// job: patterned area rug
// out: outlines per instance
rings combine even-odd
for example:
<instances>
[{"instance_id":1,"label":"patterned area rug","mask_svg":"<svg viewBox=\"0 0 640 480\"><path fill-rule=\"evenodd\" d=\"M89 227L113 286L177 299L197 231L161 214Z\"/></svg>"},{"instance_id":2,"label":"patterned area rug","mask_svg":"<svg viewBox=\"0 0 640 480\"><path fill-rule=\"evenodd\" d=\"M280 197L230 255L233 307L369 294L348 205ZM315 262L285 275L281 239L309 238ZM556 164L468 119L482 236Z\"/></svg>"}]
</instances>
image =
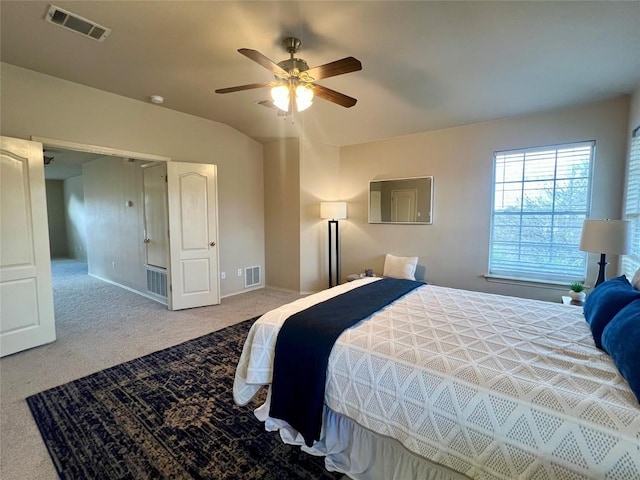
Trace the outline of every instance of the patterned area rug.
<instances>
[{"instance_id":1,"label":"patterned area rug","mask_svg":"<svg viewBox=\"0 0 640 480\"><path fill-rule=\"evenodd\" d=\"M323 458L309 456L296 447L283 444L277 434L267 432L252 413L262 399L256 399L245 407L236 406L231 398L234 373L244 340L253 320L244 322L164 350L125 363L29 397L27 401L60 477L67 479L339 479L341 475L325 471Z\"/></svg>"}]
</instances>

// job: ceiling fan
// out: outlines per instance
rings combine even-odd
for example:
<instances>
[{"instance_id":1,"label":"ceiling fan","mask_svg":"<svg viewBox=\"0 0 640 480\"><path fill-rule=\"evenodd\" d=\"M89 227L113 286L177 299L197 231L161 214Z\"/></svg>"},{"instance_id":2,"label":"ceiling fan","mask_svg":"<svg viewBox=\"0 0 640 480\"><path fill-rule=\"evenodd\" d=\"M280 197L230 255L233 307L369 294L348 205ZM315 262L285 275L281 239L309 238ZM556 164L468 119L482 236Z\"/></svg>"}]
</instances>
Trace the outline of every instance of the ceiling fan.
<instances>
[{"instance_id":1,"label":"ceiling fan","mask_svg":"<svg viewBox=\"0 0 640 480\"><path fill-rule=\"evenodd\" d=\"M315 83L318 80L361 70L362 68L361 62L353 57L348 57L316 67L310 68L305 60L293 57L302 44L298 38L288 37L283 40L283 46L290 55L289 59L276 63L271 60L256 50L241 48L238 52L269 70L275 75L275 81L250 84L214 90L217 93L222 94L264 87L271 87L271 93L274 105L283 112L290 113L294 109L299 112L311 106L314 96L324 99L349 109L357 103L356 99Z\"/></svg>"}]
</instances>

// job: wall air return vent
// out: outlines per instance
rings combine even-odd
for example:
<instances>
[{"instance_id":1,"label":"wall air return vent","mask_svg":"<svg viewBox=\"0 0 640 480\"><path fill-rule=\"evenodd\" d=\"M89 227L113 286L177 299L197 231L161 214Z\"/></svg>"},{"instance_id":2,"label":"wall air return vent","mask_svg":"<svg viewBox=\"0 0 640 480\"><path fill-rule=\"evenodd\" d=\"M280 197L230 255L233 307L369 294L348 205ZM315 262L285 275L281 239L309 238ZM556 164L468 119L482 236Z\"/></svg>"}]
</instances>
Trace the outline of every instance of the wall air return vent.
<instances>
[{"instance_id":1,"label":"wall air return vent","mask_svg":"<svg viewBox=\"0 0 640 480\"><path fill-rule=\"evenodd\" d=\"M110 34L111 30L96 23L53 5L51 5L45 17L47 22L57 25L98 41L103 41Z\"/></svg>"},{"instance_id":2,"label":"wall air return vent","mask_svg":"<svg viewBox=\"0 0 640 480\"><path fill-rule=\"evenodd\" d=\"M245 267L245 288L260 285L261 281L261 270L260 266L254 266L250 267Z\"/></svg>"},{"instance_id":3,"label":"wall air return vent","mask_svg":"<svg viewBox=\"0 0 640 480\"><path fill-rule=\"evenodd\" d=\"M155 296L159 297L166 302L167 296L167 274L166 269L157 267L150 265L145 265L147 278L147 292L155 297Z\"/></svg>"}]
</instances>

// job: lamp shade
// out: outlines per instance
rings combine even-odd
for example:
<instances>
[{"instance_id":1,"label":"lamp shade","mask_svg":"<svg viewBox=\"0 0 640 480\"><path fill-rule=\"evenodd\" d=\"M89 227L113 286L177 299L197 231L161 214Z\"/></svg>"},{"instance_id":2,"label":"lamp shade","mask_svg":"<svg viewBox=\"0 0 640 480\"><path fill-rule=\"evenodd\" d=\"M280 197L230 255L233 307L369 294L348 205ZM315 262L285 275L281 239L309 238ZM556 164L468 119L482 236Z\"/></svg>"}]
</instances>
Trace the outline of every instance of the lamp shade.
<instances>
[{"instance_id":1,"label":"lamp shade","mask_svg":"<svg viewBox=\"0 0 640 480\"><path fill-rule=\"evenodd\" d=\"M631 222L622 220L584 220L580 244L580 250L587 252L606 254L626 254L630 253L631 243Z\"/></svg>"},{"instance_id":2,"label":"lamp shade","mask_svg":"<svg viewBox=\"0 0 640 480\"><path fill-rule=\"evenodd\" d=\"M320 217L323 219L335 219L333 220L346 219L347 217L347 206L346 202L321 202L320 207Z\"/></svg>"}]
</instances>

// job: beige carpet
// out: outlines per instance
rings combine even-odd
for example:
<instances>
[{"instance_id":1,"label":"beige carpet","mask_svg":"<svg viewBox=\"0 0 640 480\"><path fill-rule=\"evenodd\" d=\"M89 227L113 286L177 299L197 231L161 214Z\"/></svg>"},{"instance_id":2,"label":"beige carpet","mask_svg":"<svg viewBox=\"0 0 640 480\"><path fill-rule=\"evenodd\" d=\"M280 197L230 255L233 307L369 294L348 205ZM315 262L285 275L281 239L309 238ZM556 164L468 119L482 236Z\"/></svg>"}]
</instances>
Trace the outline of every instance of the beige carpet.
<instances>
[{"instance_id":1,"label":"beige carpet","mask_svg":"<svg viewBox=\"0 0 640 480\"><path fill-rule=\"evenodd\" d=\"M86 265L72 260L58 260L53 262L57 342L0 359L0 477L4 480L50 480L58 477L25 401L27 396L118 364L234 324L296 299L300 295L268 288L252 291L223 299L220 305L174 312L168 311L166 307L144 297L86 275Z\"/></svg>"}]
</instances>

